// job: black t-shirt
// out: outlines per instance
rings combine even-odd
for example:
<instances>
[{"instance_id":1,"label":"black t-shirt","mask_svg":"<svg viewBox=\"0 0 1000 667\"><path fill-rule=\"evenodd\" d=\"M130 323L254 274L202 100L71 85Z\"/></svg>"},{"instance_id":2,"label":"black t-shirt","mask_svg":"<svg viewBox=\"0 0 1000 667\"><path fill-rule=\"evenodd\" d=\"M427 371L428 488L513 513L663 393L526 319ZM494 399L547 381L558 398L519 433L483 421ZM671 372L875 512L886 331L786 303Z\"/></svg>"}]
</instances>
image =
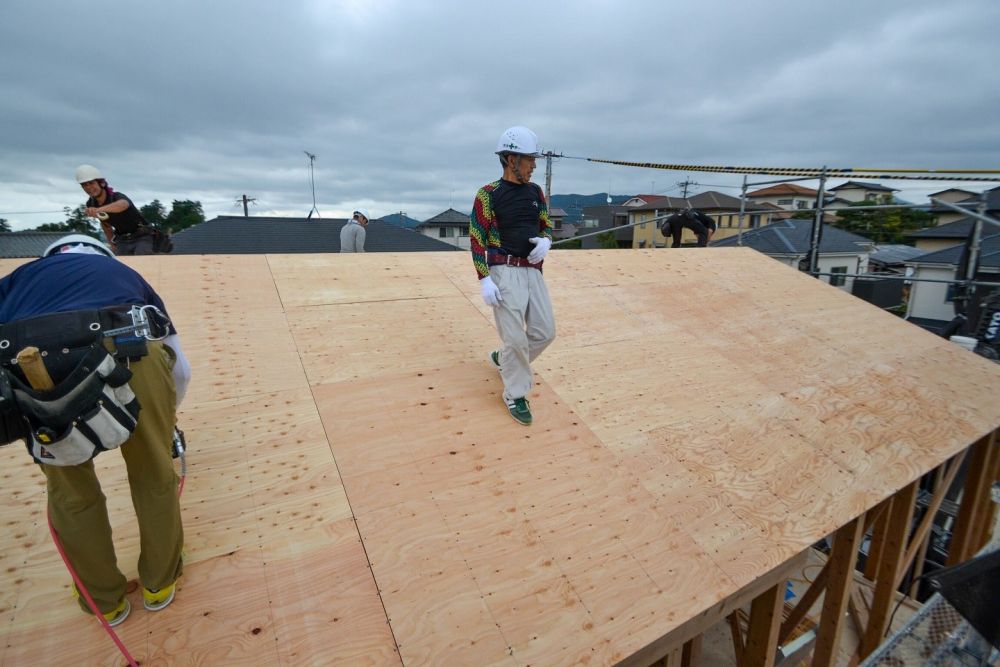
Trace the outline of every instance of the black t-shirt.
<instances>
[{"instance_id":1,"label":"black t-shirt","mask_svg":"<svg viewBox=\"0 0 1000 667\"><path fill-rule=\"evenodd\" d=\"M138 229L139 225L145 225L147 224L141 213L127 196L119 192L113 192L106 199L104 205L123 200L128 202L128 208L124 211L120 213L114 213L108 212L108 217L107 221L113 228L115 235L126 234L134 234ZM91 197L86 202L86 207L97 207L103 205L98 203L96 199Z\"/></svg>"},{"instance_id":2,"label":"black t-shirt","mask_svg":"<svg viewBox=\"0 0 1000 667\"><path fill-rule=\"evenodd\" d=\"M491 195L491 203L496 220L501 242L501 248L509 254L525 258L535 247L528 239L540 236L540 215L544 207L544 195L540 187L536 183L519 184L502 179Z\"/></svg>"}]
</instances>

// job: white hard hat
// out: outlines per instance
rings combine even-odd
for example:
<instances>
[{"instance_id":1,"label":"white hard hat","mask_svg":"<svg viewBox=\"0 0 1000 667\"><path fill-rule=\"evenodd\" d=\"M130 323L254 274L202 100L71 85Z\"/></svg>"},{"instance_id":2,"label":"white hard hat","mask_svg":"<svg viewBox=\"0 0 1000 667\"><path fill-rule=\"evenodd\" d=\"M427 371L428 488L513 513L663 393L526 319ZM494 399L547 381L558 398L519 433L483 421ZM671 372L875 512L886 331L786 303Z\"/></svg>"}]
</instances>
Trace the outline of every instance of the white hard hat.
<instances>
[{"instance_id":1,"label":"white hard hat","mask_svg":"<svg viewBox=\"0 0 1000 667\"><path fill-rule=\"evenodd\" d=\"M48 246L43 253L41 257L46 257L66 252L90 252L103 254L109 257L114 257L114 254L108 246L99 240L83 234L70 234L59 239Z\"/></svg>"},{"instance_id":2,"label":"white hard hat","mask_svg":"<svg viewBox=\"0 0 1000 667\"><path fill-rule=\"evenodd\" d=\"M371 218L368 209L355 209L352 215L353 218L353 214L359 214L364 217L366 221L370 222Z\"/></svg>"},{"instance_id":3,"label":"white hard hat","mask_svg":"<svg viewBox=\"0 0 1000 667\"><path fill-rule=\"evenodd\" d=\"M526 127L520 126L513 126L503 132L498 141L496 154L512 153L539 157L538 146L538 139L535 133Z\"/></svg>"},{"instance_id":4,"label":"white hard hat","mask_svg":"<svg viewBox=\"0 0 1000 667\"><path fill-rule=\"evenodd\" d=\"M92 165L86 164L82 164L76 168L75 175L76 180L80 184L91 181L104 178L99 170Z\"/></svg>"}]
</instances>

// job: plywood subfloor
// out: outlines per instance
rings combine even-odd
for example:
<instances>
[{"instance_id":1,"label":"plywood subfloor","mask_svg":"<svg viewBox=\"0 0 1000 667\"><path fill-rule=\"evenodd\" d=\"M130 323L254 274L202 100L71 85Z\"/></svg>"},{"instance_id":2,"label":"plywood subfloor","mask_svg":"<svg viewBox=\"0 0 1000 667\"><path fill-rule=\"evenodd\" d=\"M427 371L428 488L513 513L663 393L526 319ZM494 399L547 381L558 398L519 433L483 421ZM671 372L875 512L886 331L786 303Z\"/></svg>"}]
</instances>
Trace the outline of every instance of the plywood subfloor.
<instances>
[{"instance_id":1,"label":"plywood subfloor","mask_svg":"<svg viewBox=\"0 0 1000 667\"><path fill-rule=\"evenodd\" d=\"M163 296L180 330L195 375L180 418L189 440L189 476L182 501L187 539L187 566L175 603L158 614L145 613L135 592L133 617L120 627L122 639L142 664L465 664L490 665L611 664L637 654L733 596L819 539L1000 425L1000 367L747 249L677 251L556 251L545 269L559 327L558 339L535 364L534 427L524 428L511 421L500 401L501 382L485 356L497 343L491 315L481 303L470 259L462 253L129 258ZM15 445L0 450L4 539L0 551L0 664L122 664L112 643L71 601L69 579L46 533L42 476ZM135 578L138 542L120 455L98 457L124 572Z\"/></svg>"}]
</instances>

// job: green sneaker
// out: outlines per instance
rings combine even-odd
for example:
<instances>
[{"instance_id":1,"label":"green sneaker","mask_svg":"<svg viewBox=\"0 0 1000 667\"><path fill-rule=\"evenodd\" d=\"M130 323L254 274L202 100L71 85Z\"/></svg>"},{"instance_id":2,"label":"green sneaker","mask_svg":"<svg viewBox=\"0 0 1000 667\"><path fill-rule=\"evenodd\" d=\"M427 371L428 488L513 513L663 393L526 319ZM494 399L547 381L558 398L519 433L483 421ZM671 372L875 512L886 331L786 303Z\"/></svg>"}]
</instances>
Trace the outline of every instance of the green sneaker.
<instances>
[{"instance_id":1,"label":"green sneaker","mask_svg":"<svg viewBox=\"0 0 1000 667\"><path fill-rule=\"evenodd\" d=\"M490 360L498 370L501 368L500 361L500 349L490 352Z\"/></svg>"},{"instance_id":2,"label":"green sneaker","mask_svg":"<svg viewBox=\"0 0 1000 667\"><path fill-rule=\"evenodd\" d=\"M528 426L532 424L532 416L530 409L529 402L524 397L514 399L504 397L504 401L512 418L519 423L523 425Z\"/></svg>"}]
</instances>

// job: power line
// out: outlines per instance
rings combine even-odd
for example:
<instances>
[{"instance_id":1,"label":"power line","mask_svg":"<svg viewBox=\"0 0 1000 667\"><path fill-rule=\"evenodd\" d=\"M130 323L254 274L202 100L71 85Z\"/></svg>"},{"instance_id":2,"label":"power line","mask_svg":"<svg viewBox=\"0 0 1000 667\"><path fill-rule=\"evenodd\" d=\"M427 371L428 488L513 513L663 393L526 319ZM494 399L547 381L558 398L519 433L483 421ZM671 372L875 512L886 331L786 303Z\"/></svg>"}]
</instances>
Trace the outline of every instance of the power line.
<instances>
[{"instance_id":1,"label":"power line","mask_svg":"<svg viewBox=\"0 0 1000 667\"><path fill-rule=\"evenodd\" d=\"M563 156L575 159L582 159L591 162L633 167L700 172L814 177L819 178L823 173L828 177L837 177L945 181L982 181L991 182L1000 181L1000 176L987 177L981 176L940 176L936 174L1000 174L1000 170L989 169L975 170L902 169L854 168L843 168L757 167L698 165L624 161L594 158L575 158L571 156Z\"/></svg>"}]
</instances>

